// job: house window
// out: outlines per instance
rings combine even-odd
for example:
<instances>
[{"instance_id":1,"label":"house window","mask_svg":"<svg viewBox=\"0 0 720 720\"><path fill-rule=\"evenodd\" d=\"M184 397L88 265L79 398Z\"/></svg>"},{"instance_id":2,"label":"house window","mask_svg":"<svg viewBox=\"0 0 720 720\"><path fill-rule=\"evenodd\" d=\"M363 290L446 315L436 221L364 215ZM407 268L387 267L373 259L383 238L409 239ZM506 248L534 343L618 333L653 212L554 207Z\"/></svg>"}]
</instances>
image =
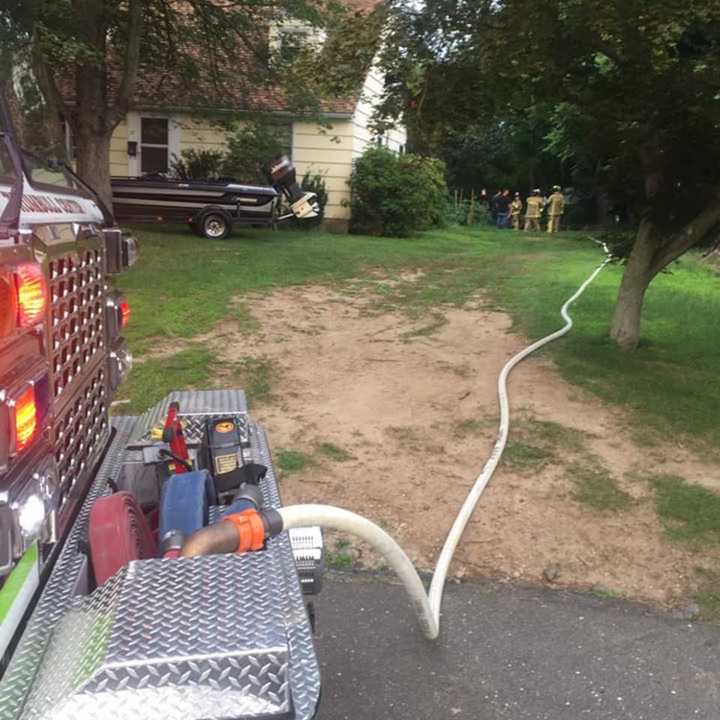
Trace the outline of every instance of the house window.
<instances>
[{"instance_id":1,"label":"house window","mask_svg":"<svg viewBox=\"0 0 720 720\"><path fill-rule=\"evenodd\" d=\"M318 48L324 43L326 36L324 31L306 22L295 19L284 21L270 27L269 38L269 49L273 58L282 64L292 64L304 48Z\"/></svg>"},{"instance_id":2,"label":"house window","mask_svg":"<svg viewBox=\"0 0 720 720\"><path fill-rule=\"evenodd\" d=\"M280 31L279 41L280 49L280 58L283 63L293 63L297 58L304 46L306 46L310 38L310 34L308 30L303 28L293 28L291 29L285 29Z\"/></svg>"},{"instance_id":3,"label":"house window","mask_svg":"<svg viewBox=\"0 0 720 720\"><path fill-rule=\"evenodd\" d=\"M163 173L168 171L169 153L169 130L167 118L150 118L142 117L141 122L141 139L140 158L142 174Z\"/></svg>"}]
</instances>

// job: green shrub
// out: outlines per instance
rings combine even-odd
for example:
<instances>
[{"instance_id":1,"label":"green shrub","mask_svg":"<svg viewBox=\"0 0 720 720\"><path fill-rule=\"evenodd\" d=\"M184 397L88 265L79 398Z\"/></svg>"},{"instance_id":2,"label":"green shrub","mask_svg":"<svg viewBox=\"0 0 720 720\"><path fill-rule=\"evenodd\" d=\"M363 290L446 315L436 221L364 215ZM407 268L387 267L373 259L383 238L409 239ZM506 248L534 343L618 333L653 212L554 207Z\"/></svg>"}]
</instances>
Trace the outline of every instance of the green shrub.
<instances>
[{"instance_id":1,"label":"green shrub","mask_svg":"<svg viewBox=\"0 0 720 720\"><path fill-rule=\"evenodd\" d=\"M220 151L200 149L201 150L189 149L182 151L180 158L174 156L171 166L171 170L179 177L184 179L203 180L209 180L218 178L222 173L224 157Z\"/></svg>"},{"instance_id":2,"label":"green shrub","mask_svg":"<svg viewBox=\"0 0 720 720\"><path fill-rule=\"evenodd\" d=\"M306 228L320 225L324 217L325 208L328 201L328 192L324 176L318 173L311 173L309 170L303 177L300 184L303 189L308 192L314 192L317 196L320 212L317 218L302 221L301 227Z\"/></svg>"},{"instance_id":3,"label":"green shrub","mask_svg":"<svg viewBox=\"0 0 720 720\"><path fill-rule=\"evenodd\" d=\"M457 191L453 196L449 196L446 202L444 216L445 224L454 225L486 225L488 222L488 212L487 205L480 202L475 196L467 197L458 197Z\"/></svg>"},{"instance_id":4,"label":"green shrub","mask_svg":"<svg viewBox=\"0 0 720 720\"><path fill-rule=\"evenodd\" d=\"M259 122L249 122L236 128L228 138L228 148L223 165L223 174L234 178L237 182L251 184L264 185L269 182L268 170L270 165L275 158L287 152L287 138L282 136L288 129L284 126L280 126Z\"/></svg>"},{"instance_id":5,"label":"green shrub","mask_svg":"<svg viewBox=\"0 0 720 720\"><path fill-rule=\"evenodd\" d=\"M447 204L447 187L445 179L445 166L442 161L409 154L398 155L384 148L370 148L356 161L351 178L351 231L355 233L406 237L418 230L443 225Z\"/></svg>"}]
</instances>

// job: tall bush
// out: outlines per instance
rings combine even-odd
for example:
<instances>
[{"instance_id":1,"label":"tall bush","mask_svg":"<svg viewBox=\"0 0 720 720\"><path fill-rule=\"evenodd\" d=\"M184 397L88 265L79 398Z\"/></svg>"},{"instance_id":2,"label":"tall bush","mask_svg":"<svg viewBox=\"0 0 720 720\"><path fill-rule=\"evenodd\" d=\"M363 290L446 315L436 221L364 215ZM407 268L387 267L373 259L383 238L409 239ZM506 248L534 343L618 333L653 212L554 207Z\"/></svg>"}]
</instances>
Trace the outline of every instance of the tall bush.
<instances>
[{"instance_id":1,"label":"tall bush","mask_svg":"<svg viewBox=\"0 0 720 720\"><path fill-rule=\"evenodd\" d=\"M399 156L385 148L370 148L355 163L350 182L351 188L351 231L357 233L406 237L417 231L442 224L446 207L447 191L444 163L440 160L408 154Z\"/></svg>"},{"instance_id":2,"label":"tall bush","mask_svg":"<svg viewBox=\"0 0 720 720\"><path fill-rule=\"evenodd\" d=\"M250 122L236 128L228 138L228 147L223 166L224 175L234 177L238 182L250 184L267 184L269 180L268 169L273 159L287 151L279 127L260 122Z\"/></svg>"},{"instance_id":3,"label":"tall bush","mask_svg":"<svg viewBox=\"0 0 720 720\"><path fill-rule=\"evenodd\" d=\"M317 196L318 203L320 210L319 214L315 219L302 221L303 227L314 226L319 226L322 222L324 218L325 208L328 201L328 194L327 187L324 176L319 173L313 173L309 171L304 175L300 184L303 189L308 192L314 192Z\"/></svg>"},{"instance_id":4,"label":"tall bush","mask_svg":"<svg viewBox=\"0 0 720 720\"><path fill-rule=\"evenodd\" d=\"M180 157L174 156L171 166L172 172L180 178L196 180L215 180L221 175L224 162L224 155L221 151L202 149L198 150L192 149L183 150Z\"/></svg>"}]
</instances>

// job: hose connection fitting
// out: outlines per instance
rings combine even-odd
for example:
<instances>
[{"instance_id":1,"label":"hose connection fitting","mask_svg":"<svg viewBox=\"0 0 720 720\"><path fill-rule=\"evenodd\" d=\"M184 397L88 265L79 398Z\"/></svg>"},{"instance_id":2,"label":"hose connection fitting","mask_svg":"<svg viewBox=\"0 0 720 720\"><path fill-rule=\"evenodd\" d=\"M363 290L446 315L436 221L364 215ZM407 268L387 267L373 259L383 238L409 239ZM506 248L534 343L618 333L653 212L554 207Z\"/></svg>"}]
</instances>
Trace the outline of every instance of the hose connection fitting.
<instances>
[{"instance_id":1,"label":"hose connection fitting","mask_svg":"<svg viewBox=\"0 0 720 720\"><path fill-rule=\"evenodd\" d=\"M191 557L203 555L227 553L242 553L260 550L264 547L266 540L279 534L283 529L283 522L279 512L271 509L260 511L250 508L228 515L219 522L201 529L192 534L182 546L181 557Z\"/></svg>"}]
</instances>

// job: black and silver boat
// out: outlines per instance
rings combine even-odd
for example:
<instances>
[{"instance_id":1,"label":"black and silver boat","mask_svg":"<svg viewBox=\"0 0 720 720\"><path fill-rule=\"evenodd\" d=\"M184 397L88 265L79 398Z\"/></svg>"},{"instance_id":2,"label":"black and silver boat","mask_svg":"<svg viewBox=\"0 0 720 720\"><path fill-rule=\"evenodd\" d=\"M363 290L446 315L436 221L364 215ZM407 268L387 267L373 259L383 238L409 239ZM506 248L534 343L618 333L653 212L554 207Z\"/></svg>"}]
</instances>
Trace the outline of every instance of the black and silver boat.
<instances>
[{"instance_id":1,"label":"black and silver boat","mask_svg":"<svg viewBox=\"0 0 720 720\"><path fill-rule=\"evenodd\" d=\"M112 177L112 189L114 213L118 222L133 223L151 223L184 222L197 234L210 239L223 239L229 234L234 224L274 227L278 222L290 218L307 219L317 217L319 210L316 194L304 192L297 183L295 169L288 157L283 157L274 163L270 170L273 186L251 186L228 181L211 181L168 178L160 175L145 176L140 178ZM280 215L281 202L284 197L289 206L289 212Z\"/></svg>"}]
</instances>

